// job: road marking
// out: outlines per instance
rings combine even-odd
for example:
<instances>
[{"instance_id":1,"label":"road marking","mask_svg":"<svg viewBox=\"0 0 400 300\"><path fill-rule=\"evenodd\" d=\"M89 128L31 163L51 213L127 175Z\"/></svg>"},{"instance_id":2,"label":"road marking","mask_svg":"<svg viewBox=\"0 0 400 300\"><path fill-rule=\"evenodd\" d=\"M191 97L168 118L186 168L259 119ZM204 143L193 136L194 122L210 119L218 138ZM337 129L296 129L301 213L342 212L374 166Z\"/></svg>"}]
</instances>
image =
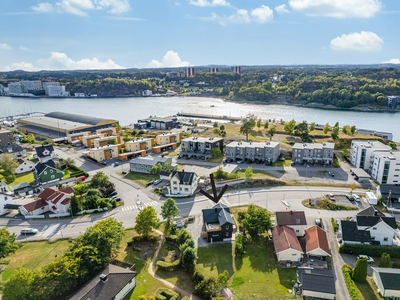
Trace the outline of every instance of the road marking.
<instances>
[{"instance_id":1,"label":"road marking","mask_svg":"<svg viewBox=\"0 0 400 300\"><path fill-rule=\"evenodd\" d=\"M42 236L44 232L49 226L50 225L45 225L41 231L39 232L37 236Z\"/></svg>"},{"instance_id":2,"label":"road marking","mask_svg":"<svg viewBox=\"0 0 400 300\"><path fill-rule=\"evenodd\" d=\"M54 235L55 231L56 231L59 225L60 224L51 224L43 233L42 235L46 237L49 237L50 235Z\"/></svg>"}]
</instances>

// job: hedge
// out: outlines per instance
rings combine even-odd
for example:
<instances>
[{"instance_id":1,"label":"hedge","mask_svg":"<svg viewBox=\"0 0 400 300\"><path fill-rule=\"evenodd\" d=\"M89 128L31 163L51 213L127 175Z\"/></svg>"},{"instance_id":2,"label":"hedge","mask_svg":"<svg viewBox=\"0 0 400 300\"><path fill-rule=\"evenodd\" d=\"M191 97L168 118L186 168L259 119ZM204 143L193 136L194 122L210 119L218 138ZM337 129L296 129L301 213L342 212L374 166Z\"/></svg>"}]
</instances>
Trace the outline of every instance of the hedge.
<instances>
[{"instance_id":1,"label":"hedge","mask_svg":"<svg viewBox=\"0 0 400 300\"><path fill-rule=\"evenodd\" d=\"M337 233L338 227L337 229L337 225L334 219L335 218L331 218L332 227L335 233L336 231Z\"/></svg>"},{"instance_id":2,"label":"hedge","mask_svg":"<svg viewBox=\"0 0 400 300\"><path fill-rule=\"evenodd\" d=\"M156 291L155 296L155 298L158 300L177 300L179 296L179 294L174 291L170 289L164 288L160 288Z\"/></svg>"},{"instance_id":3,"label":"hedge","mask_svg":"<svg viewBox=\"0 0 400 300\"><path fill-rule=\"evenodd\" d=\"M178 239L177 235L171 235L166 237L166 241L172 242L176 244L178 244L177 239Z\"/></svg>"},{"instance_id":4,"label":"hedge","mask_svg":"<svg viewBox=\"0 0 400 300\"><path fill-rule=\"evenodd\" d=\"M171 263L170 263L163 261L157 261L157 267L164 270L168 271L172 271L177 267L179 266L180 262L180 260L178 259Z\"/></svg>"},{"instance_id":5,"label":"hedge","mask_svg":"<svg viewBox=\"0 0 400 300\"><path fill-rule=\"evenodd\" d=\"M391 258L400 258L400 247L383 245L377 245L355 244L350 244L344 243L346 244L341 245L339 249L340 254L341 253L351 253L357 255L361 255L359 254L365 255L379 257L384 253L385 253L389 254Z\"/></svg>"},{"instance_id":6,"label":"hedge","mask_svg":"<svg viewBox=\"0 0 400 300\"><path fill-rule=\"evenodd\" d=\"M342 271L347 288L352 299L353 300L361 300L361 299L358 288L352 278L352 269L350 265L344 264L342 267Z\"/></svg>"}]
</instances>

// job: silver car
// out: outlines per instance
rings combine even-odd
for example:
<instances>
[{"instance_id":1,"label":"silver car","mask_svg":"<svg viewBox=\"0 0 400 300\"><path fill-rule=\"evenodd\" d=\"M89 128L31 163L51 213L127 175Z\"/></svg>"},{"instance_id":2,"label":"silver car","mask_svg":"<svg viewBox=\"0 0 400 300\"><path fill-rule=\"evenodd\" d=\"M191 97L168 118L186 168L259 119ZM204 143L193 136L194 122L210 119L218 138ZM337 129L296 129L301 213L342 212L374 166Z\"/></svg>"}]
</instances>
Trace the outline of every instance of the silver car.
<instances>
[{"instance_id":1,"label":"silver car","mask_svg":"<svg viewBox=\"0 0 400 300\"><path fill-rule=\"evenodd\" d=\"M34 234L38 233L38 230L33 228L24 228L21 230L21 234Z\"/></svg>"}]
</instances>

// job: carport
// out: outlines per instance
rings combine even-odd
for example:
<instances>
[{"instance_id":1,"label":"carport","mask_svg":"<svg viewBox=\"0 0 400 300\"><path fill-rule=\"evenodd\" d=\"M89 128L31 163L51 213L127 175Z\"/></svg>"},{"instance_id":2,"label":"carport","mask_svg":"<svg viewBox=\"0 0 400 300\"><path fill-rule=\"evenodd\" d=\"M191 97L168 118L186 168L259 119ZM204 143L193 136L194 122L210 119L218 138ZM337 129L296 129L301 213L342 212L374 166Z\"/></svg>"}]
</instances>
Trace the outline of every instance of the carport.
<instances>
[{"instance_id":1,"label":"carport","mask_svg":"<svg viewBox=\"0 0 400 300\"><path fill-rule=\"evenodd\" d=\"M133 158L137 157L141 157L146 156L146 151L144 150L141 150L132 152L127 152L125 153L119 154L118 159L121 161L126 161Z\"/></svg>"},{"instance_id":2,"label":"carport","mask_svg":"<svg viewBox=\"0 0 400 300\"><path fill-rule=\"evenodd\" d=\"M370 176L364 169L360 168L354 168L350 170L354 175L355 179L361 183L365 182L369 182L370 178Z\"/></svg>"}]
</instances>

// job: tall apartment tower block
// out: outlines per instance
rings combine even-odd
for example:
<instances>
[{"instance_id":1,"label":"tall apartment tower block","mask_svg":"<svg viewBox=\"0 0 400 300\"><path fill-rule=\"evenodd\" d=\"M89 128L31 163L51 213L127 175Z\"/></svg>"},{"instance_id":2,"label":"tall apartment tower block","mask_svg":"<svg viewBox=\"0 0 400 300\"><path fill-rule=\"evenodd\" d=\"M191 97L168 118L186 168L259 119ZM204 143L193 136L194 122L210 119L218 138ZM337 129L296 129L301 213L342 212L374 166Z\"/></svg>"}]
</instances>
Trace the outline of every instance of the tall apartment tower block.
<instances>
[{"instance_id":1,"label":"tall apartment tower block","mask_svg":"<svg viewBox=\"0 0 400 300\"><path fill-rule=\"evenodd\" d=\"M190 68L185 68L185 77L191 77L195 76L195 69L192 67L188 67Z\"/></svg>"},{"instance_id":2,"label":"tall apartment tower block","mask_svg":"<svg viewBox=\"0 0 400 300\"><path fill-rule=\"evenodd\" d=\"M241 74L241 67L239 66L235 66L231 67L231 72L238 73L236 74Z\"/></svg>"},{"instance_id":3,"label":"tall apartment tower block","mask_svg":"<svg viewBox=\"0 0 400 300\"><path fill-rule=\"evenodd\" d=\"M209 68L209 73L217 73L219 71L218 68Z\"/></svg>"}]
</instances>

